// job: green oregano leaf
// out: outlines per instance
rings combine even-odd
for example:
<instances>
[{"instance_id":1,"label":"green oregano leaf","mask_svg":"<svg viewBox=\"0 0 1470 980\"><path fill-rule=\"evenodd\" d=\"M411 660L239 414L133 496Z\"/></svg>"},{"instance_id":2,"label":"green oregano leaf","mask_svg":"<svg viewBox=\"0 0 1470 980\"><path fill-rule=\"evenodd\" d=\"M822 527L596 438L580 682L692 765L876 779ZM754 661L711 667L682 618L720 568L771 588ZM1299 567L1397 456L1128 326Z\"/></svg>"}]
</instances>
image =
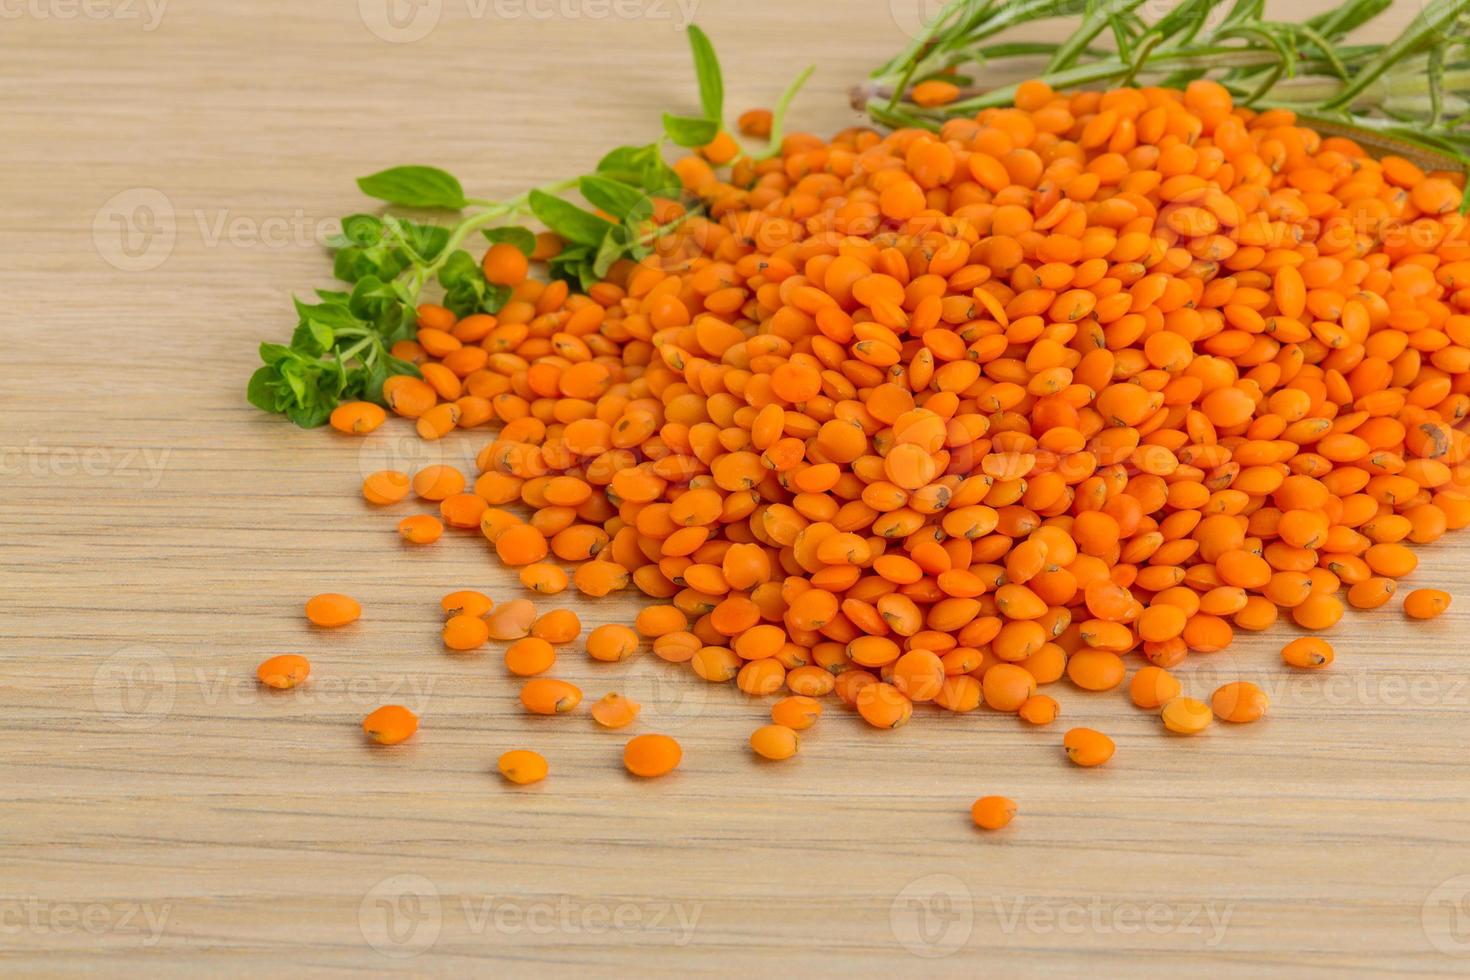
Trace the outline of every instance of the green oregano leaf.
<instances>
[{"instance_id":1,"label":"green oregano leaf","mask_svg":"<svg viewBox=\"0 0 1470 980\"><path fill-rule=\"evenodd\" d=\"M462 209L467 203L462 186L454 176L440 169L426 166L403 166L388 169L357 180L358 186L367 195L394 204L415 207Z\"/></svg>"}]
</instances>

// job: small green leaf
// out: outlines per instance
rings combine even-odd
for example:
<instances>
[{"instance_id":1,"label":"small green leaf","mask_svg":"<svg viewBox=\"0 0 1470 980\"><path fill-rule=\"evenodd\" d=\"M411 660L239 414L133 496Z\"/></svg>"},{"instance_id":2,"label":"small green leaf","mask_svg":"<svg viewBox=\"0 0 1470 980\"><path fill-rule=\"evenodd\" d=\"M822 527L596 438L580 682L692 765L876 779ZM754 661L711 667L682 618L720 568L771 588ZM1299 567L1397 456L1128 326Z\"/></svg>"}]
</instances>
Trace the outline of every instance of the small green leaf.
<instances>
[{"instance_id":1,"label":"small green leaf","mask_svg":"<svg viewBox=\"0 0 1470 980\"><path fill-rule=\"evenodd\" d=\"M333 273L335 277L346 282L354 283L365 276L371 275L381 279L392 279L411 263L401 249L391 247L383 243L370 247L348 246L337 251L334 256Z\"/></svg>"},{"instance_id":2,"label":"small green leaf","mask_svg":"<svg viewBox=\"0 0 1470 980\"><path fill-rule=\"evenodd\" d=\"M537 190L532 190L529 195L529 204L535 216L549 228L567 241L595 248L601 243L612 223L561 199Z\"/></svg>"},{"instance_id":3,"label":"small green leaf","mask_svg":"<svg viewBox=\"0 0 1470 980\"><path fill-rule=\"evenodd\" d=\"M405 221L404 226L408 233L409 243L414 252L425 261L432 261L438 257L448 243L450 236L450 230L443 226L421 224Z\"/></svg>"},{"instance_id":4,"label":"small green leaf","mask_svg":"<svg viewBox=\"0 0 1470 980\"><path fill-rule=\"evenodd\" d=\"M479 265L467 251L456 249L446 260L437 273L438 282L446 288L451 288L469 279L483 276Z\"/></svg>"},{"instance_id":5,"label":"small green leaf","mask_svg":"<svg viewBox=\"0 0 1470 980\"><path fill-rule=\"evenodd\" d=\"M615 262L626 254L627 249L626 240L626 229L620 226L612 228L599 246L595 256L592 268L593 274L599 278L604 277Z\"/></svg>"},{"instance_id":6,"label":"small green leaf","mask_svg":"<svg viewBox=\"0 0 1470 980\"><path fill-rule=\"evenodd\" d=\"M418 367L411 362L397 358L387 353L383 353L379 359L385 365L390 375L409 375L415 377L421 377L421 373Z\"/></svg>"},{"instance_id":7,"label":"small green leaf","mask_svg":"<svg viewBox=\"0 0 1470 980\"><path fill-rule=\"evenodd\" d=\"M300 321L292 338L292 348L312 356L318 356L330 349L335 341L335 333L331 327L315 319L309 317Z\"/></svg>"},{"instance_id":8,"label":"small green leaf","mask_svg":"<svg viewBox=\"0 0 1470 980\"><path fill-rule=\"evenodd\" d=\"M413 256L424 262L432 262L447 244L450 232L445 228L437 225L421 224L405 219L389 216L384 218L384 223L395 239Z\"/></svg>"},{"instance_id":9,"label":"small green leaf","mask_svg":"<svg viewBox=\"0 0 1470 980\"><path fill-rule=\"evenodd\" d=\"M596 172L610 179L636 185L640 183L646 163L650 155L657 156L658 150L657 143L644 146L626 146L618 147L606 154L597 164Z\"/></svg>"},{"instance_id":10,"label":"small green leaf","mask_svg":"<svg viewBox=\"0 0 1470 980\"><path fill-rule=\"evenodd\" d=\"M271 365L259 367L252 375L247 387L247 401L266 412L277 413L281 407L278 400L279 386L279 375Z\"/></svg>"},{"instance_id":11,"label":"small green leaf","mask_svg":"<svg viewBox=\"0 0 1470 980\"><path fill-rule=\"evenodd\" d=\"M516 226L503 226L483 230L484 237L493 244L508 243L513 245L529 258L534 251L536 244L535 235L527 229Z\"/></svg>"},{"instance_id":12,"label":"small green leaf","mask_svg":"<svg viewBox=\"0 0 1470 980\"><path fill-rule=\"evenodd\" d=\"M333 299L318 305L311 305L293 297L293 302L300 321L304 322L309 319L314 320L333 328L358 327L362 325L361 321L353 315L347 305L345 294L341 299Z\"/></svg>"},{"instance_id":13,"label":"small green leaf","mask_svg":"<svg viewBox=\"0 0 1470 980\"><path fill-rule=\"evenodd\" d=\"M687 31L693 57L696 76L699 84L701 104L705 118L719 125L723 117L723 86L721 69L713 47L706 34L698 26L690 25Z\"/></svg>"},{"instance_id":14,"label":"small green leaf","mask_svg":"<svg viewBox=\"0 0 1470 980\"><path fill-rule=\"evenodd\" d=\"M323 350L331 348L335 341L335 333L331 327L313 318L308 320L306 324L311 333L314 340Z\"/></svg>"},{"instance_id":15,"label":"small green leaf","mask_svg":"<svg viewBox=\"0 0 1470 980\"><path fill-rule=\"evenodd\" d=\"M442 303L460 318L481 310L487 284L480 267L468 253L462 250L455 250L438 273L439 282L446 288Z\"/></svg>"},{"instance_id":16,"label":"small green leaf","mask_svg":"<svg viewBox=\"0 0 1470 980\"><path fill-rule=\"evenodd\" d=\"M301 428L315 428L321 426L329 419L334 403L330 404L314 400L308 404L288 407L286 414L293 422Z\"/></svg>"},{"instance_id":17,"label":"small green leaf","mask_svg":"<svg viewBox=\"0 0 1470 980\"><path fill-rule=\"evenodd\" d=\"M262 343L259 348L260 357L265 364L273 366L297 357L291 348L285 345L270 343Z\"/></svg>"},{"instance_id":18,"label":"small green leaf","mask_svg":"<svg viewBox=\"0 0 1470 980\"><path fill-rule=\"evenodd\" d=\"M354 386L358 388L358 395L367 400L377 402L382 402L382 388L388 376L387 357L374 357L357 376Z\"/></svg>"},{"instance_id":19,"label":"small green leaf","mask_svg":"<svg viewBox=\"0 0 1470 980\"><path fill-rule=\"evenodd\" d=\"M719 122L707 119L677 116L665 113L663 117L664 130L670 140L680 146L691 147L703 146L711 142L719 132Z\"/></svg>"},{"instance_id":20,"label":"small green leaf","mask_svg":"<svg viewBox=\"0 0 1470 980\"><path fill-rule=\"evenodd\" d=\"M460 319L481 310L484 297L485 283L466 280L446 290L441 301L444 306L452 311Z\"/></svg>"},{"instance_id":21,"label":"small green leaf","mask_svg":"<svg viewBox=\"0 0 1470 980\"><path fill-rule=\"evenodd\" d=\"M509 300L512 294L512 289L508 286L491 284L486 287L484 296L479 307L484 312L494 314L499 312Z\"/></svg>"},{"instance_id":22,"label":"small green leaf","mask_svg":"<svg viewBox=\"0 0 1470 980\"><path fill-rule=\"evenodd\" d=\"M326 243L330 248L338 249L350 246L368 247L380 244L383 239L383 226L381 220L374 216L363 214L355 214L342 219L342 231L340 235L331 236Z\"/></svg>"},{"instance_id":23,"label":"small green leaf","mask_svg":"<svg viewBox=\"0 0 1470 980\"><path fill-rule=\"evenodd\" d=\"M586 175L579 179L579 190L585 199L601 210L623 220L628 218L630 214L651 212L651 203L644 193L626 184L597 175Z\"/></svg>"},{"instance_id":24,"label":"small green leaf","mask_svg":"<svg viewBox=\"0 0 1470 980\"><path fill-rule=\"evenodd\" d=\"M620 147L607 154L597 165L597 175L635 187L640 187L652 195L677 196L680 186L679 178L663 159L659 142L642 146L630 146Z\"/></svg>"},{"instance_id":25,"label":"small green leaf","mask_svg":"<svg viewBox=\"0 0 1470 980\"><path fill-rule=\"evenodd\" d=\"M553 278L560 279L580 285L584 282L584 274L592 277L596 251L602 246L600 240L595 248L590 245L580 244L567 247L549 262L549 270Z\"/></svg>"},{"instance_id":26,"label":"small green leaf","mask_svg":"<svg viewBox=\"0 0 1470 980\"><path fill-rule=\"evenodd\" d=\"M796 95L815 70L815 64L803 70L783 92L777 102L773 112L773 121L767 149L758 155L756 159L768 159L779 154L784 136L785 117L790 106Z\"/></svg>"},{"instance_id":27,"label":"small green leaf","mask_svg":"<svg viewBox=\"0 0 1470 980\"><path fill-rule=\"evenodd\" d=\"M454 176L440 169L426 166L403 166L388 169L357 180L358 185L365 194L395 204L414 207L434 207L458 210L466 206L466 198L461 184Z\"/></svg>"}]
</instances>

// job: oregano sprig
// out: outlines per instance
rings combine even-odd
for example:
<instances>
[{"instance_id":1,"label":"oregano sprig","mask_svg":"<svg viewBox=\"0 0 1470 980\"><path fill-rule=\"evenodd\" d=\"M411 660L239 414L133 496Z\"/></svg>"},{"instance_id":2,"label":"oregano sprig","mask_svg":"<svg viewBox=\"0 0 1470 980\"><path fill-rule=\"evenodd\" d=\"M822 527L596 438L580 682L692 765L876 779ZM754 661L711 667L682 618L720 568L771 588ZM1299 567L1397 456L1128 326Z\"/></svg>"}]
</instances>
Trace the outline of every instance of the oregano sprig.
<instances>
[{"instance_id":1,"label":"oregano sprig","mask_svg":"<svg viewBox=\"0 0 1470 980\"><path fill-rule=\"evenodd\" d=\"M620 146L604 154L589 174L542 185L504 201L469 196L457 176L426 164L397 166L357 179L362 192L390 207L440 211L443 221L421 223L393 213L348 215L326 244L333 257L333 274L349 289L316 291L315 302L296 301L297 324L289 344L266 343L260 346L262 365L252 376L246 393L252 404L308 427L323 424L341 401L361 399L381 403L383 383L392 374L418 374L415 366L392 355L393 345L416 335L417 308L432 287L441 291L437 301L459 316L498 312L510 297L510 288L487 281L479 259L465 247L478 231L489 244L509 243L531 258L538 241L526 223L535 222L557 235L565 244L546 264L550 275L586 291L622 259L640 260L651 254L656 238L704 210L699 202L684 193L680 180L663 155L667 145L704 146L723 129L724 89L720 64L708 36L691 26L688 35L699 92L700 116L664 115L664 136L651 144ZM782 94L775 111L768 155L778 152L786 109L809 74L810 67ZM656 200L681 200L682 216L661 225L655 223Z\"/></svg>"}]
</instances>

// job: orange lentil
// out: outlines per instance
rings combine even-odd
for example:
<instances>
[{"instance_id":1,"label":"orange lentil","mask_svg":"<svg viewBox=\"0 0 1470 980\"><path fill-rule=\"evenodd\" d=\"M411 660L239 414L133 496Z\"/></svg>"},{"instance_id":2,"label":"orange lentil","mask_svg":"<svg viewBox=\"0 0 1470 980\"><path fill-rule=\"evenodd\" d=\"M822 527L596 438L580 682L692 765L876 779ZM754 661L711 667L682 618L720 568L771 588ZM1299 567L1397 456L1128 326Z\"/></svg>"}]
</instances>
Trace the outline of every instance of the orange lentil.
<instances>
[{"instance_id":1,"label":"orange lentil","mask_svg":"<svg viewBox=\"0 0 1470 980\"><path fill-rule=\"evenodd\" d=\"M557 594L565 590L571 580L564 570L557 566L545 563L535 563L521 568L518 576L522 584L529 590L544 594Z\"/></svg>"},{"instance_id":2,"label":"orange lentil","mask_svg":"<svg viewBox=\"0 0 1470 980\"><path fill-rule=\"evenodd\" d=\"M593 705L590 712L597 724L607 728L622 728L632 723L637 718L642 705L616 692L609 692Z\"/></svg>"},{"instance_id":3,"label":"orange lentil","mask_svg":"<svg viewBox=\"0 0 1470 980\"><path fill-rule=\"evenodd\" d=\"M940 80L929 80L914 86L910 94L911 98L916 104L927 107L932 107L946 104L958 98L960 91L958 87L952 83Z\"/></svg>"},{"instance_id":4,"label":"orange lentil","mask_svg":"<svg viewBox=\"0 0 1470 980\"><path fill-rule=\"evenodd\" d=\"M582 695L580 689L567 682L554 679L535 677L525 683L520 691L520 699L524 707L532 713L547 715L567 713L575 709L580 702Z\"/></svg>"},{"instance_id":5,"label":"orange lentil","mask_svg":"<svg viewBox=\"0 0 1470 980\"><path fill-rule=\"evenodd\" d=\"M622 566L610 561L589 561L578 566L572 578L573 583L582 594L596 598L600 598L626 587L630 580L629 572Z\"/></svg>"},{"instance_id":6,"label":"orange lentil","mask_svg":"<svg viewBox=\"0 0 1470 980\"><path fill-rule=\"evenodd\" d=\"M1310 595L1291 610L1293 620L1305 629L1318 630L1327 629L1340 620L1344 611L1343 603L1333 595L1321 593Z\"/></svg>"},{"instance_id":7,"label":"orange lentil","mask_svg":"<svg viewBox=\"0 0 1470 980\"><path fill-rule=\"evenodd\" d=\"M532 750L511 750L501 755L498 760L497 767L502 776L509 782L519 785L525 785L541 781L548 774L548 764L544 757Z\"/></svg>"},{"instance_id":8,"label":"orange lentil","mask_svg":"<svg viewBox=\"0 0 1470 980\"><path fill-rule=\"evenodd\" d=\"M1175 697L1163 705L1161 716L1165 728L1174 733L1190 735L1198 734L1208 727L1213 718L1211 707L1203 702L1196 699L1185 697Z\"/></svg>"},{"instance_id":9,"label":"orange lentil","mask_svg":"<svg viewBox=\"0 0 1470 980\"><path fill-rule=\"evenodd\" d=\"M335 408L329 418L330 425L338 431L355 435L365 435L377 429L386 421L386 412L379 406L372 403L359 401L342 403Z\"/></svg>"},{"instance_id":10,"label":"orange lentil","mask_svg":"<svg viewBox=\"0 0 1470 980\"><path fill-rule=\"evenodd\" d=\"M463 491L465 486L465 477L455 468L442 465L432 465L419 470L412 478L412 489L420 497L426 500L437 502Z\"/></svg>"},{"instance_id":11,"label":"orange lentil","mask_svg":"<svg viewBox=\"0 0 1470 980\"><path fill-rule=\"evenodd\" d=\"M364 733L375 742L384 745L392 745L400 743L411 737L418 730L418 718L412 711L400 705L387 705L379 708L367 715L363 722Z\"/></svg>"},{"instance_id":12,"label":"orange lentil","mask_svg":"<svg viewBox=\"0 0 1470 980\"><path fill-rule=\"evenodd\" d=\"M257 669L257 677L260 683L268 687L281 690L293 688L306 680L310 672L310 665L307 659L299 655L286 654L270 658L260 664Z\"/></svg>"},{"instance_id":13,"label":"orange lentil","mask_svg":"<svg viewBox=\"0 0 1470 980\"><path fill-rule=\"evenodd\" d=\"M773 115L771 111L763 108L754 108L746 111L739 116L737 123L738 127L742 134L756 138L770 138L773 122Z\"/></svg>"},{"instance_id":14,"label":"orange lentil","mask_svg":"<svg viewBox=\"0 0 1470 980\"><path fill-rule=\"evenodd\" d=\"M503 657L507 668L515 676L532 676L543 673L551 668L555 662L555 651L551 644L543 639L535 637L526 637L509 644Z\"/></svg>"},{"instance_id":15,"label":"orange lentil","mask_svg":"<svg viewBox=\"0 0 1470 980\"><path fill-rule=\"evenodd\" d=\"M1042 725L1049 724L1057 718L1060 712L1059 704L1050 696L1037 694L1030 697L1024 701L1018 710L1018 714L1021 719L1033 725Z\"/></svg>"},{"instance_id":16,"label":"orange lentil","mask_svg":"<svg viewBox=\"0 0 1470 980\"><path fill-rule=\"evenodd\" d=\"M821 702L814 698L800 695L792 695L781 699L772 706L771 715L773 722L796 731L809 729L820 718L822 711Z\"/></svg>"},{"instance_id":17,"label":"orange lentil","mask_svg":"<svg viewBox=\"0 0 1470 980\"><path fill-rule=\"evenodd\" d=\"M489 506L482 498L473 494L462 493L450 496L440 502L440 512L444 523L453 527L470 529L480 527L483 515Z\"/></svg>"},{"instance_id":18,"label":"orange lentil","mask_svg":"<svg viewBox=\"0 0 1470 980\"><path fill-rule=\"evenodd\" d=\"M1330 665L1334 658L1334 652L1331 646L1325 641L1315 637L1301 637L1286 644L1282 651L1282 660L1290 666L1307 669L1319 669Z\"/></svg>"},{"instance_id":19,"label":"orange lentil","mask_svg":"<svg viewBox=\"0 0 1470 980\"><path fill-rule=\"evenodd\" d=\"M687 615L675 605L653 605L645 608L638 613L634 625L636 630L643 636L655 639L669 634L687 630L689 623Z\"/></svg>"},{"instance_id":20,"label":"orange lentil","mask_svg":"<svg viewBox=\"0 0 1470 980\"><path fill-rule=\"evenodd\" d=\"M1413 619L1423 620L1437 617L1449 608L1451 598L1449 593L1440 590L1426 589L1417 589L1410 592L1404 599L1403 606L1406 615Z\"/></svg>"},{"instance_id":21,"label":"orange lentil","mask_svg":"<svg viewBox=\"0 0 1470 980\"><path fill-rule=\"evenodd\" d=\"M529 635L536 618L535 608L529 600L517 599L496 606L485 617L490 639L499 640L515 640Z\"/></svg>"},{"instance_id":22,"label":"orange lentil","mask_svg":"<svg viewBox=\"0 0 1470 980\"><path fill-rule=\"evenodd\" d=\"M874 727L885 729L897 728L906 724L912 716L912 702L894 686L883 682L877 682L863 688L857 695L856 706L861 717Z\"/></svg>"},{"instance_id":23,"label":"orange lentil","mask_svg":"<svg viewBox=\"0 0 1470 980\"><path fill-rule=\"evenodd\" d=\"M305 603L305 612L309 621L316 626L331 628L340 627L356 621L361 615L361 606L357 601L345 595L334 593L325 593L314 596Z\"/></svg>"},{"instance_id":24,"label":"orange lentil","mask_svg":"<svg viewBox=\"0 0 1470 980\"><path fill-rule=\"evenodd\" d=\"M724 683L736 678L743 665L741 660L729 647L709 645L698 648L692 655L689 661L692 671L700 678L711 683Z\"/></svg>"},{"instance_id":25,"label":"orange lentil","mask_svg":"<svg viewBox=\"0 0 1470 980\"><path fill-rule=\"evenodd\" d=\"M1017 806L1013 800L1000 796L987 796L978 799L972 804L971 815L973 822L979 827L985 830L998 830L1009 824L1013 819L1017 811Z\"/></svg>"},{"instance_id":26,"label":"orange lentil","mask_svg":"<svg viewBox=\"0 0 1470 980\"><path fill-rule=\"evenodd\" d=\"M1126 671L1122 658L1113 653L1097 650L1081 650L1071 656L1067 664L1067 676L1077 686L1089 691L1105 691L1116 687L1123 682Z\"/></svg>"},{"instance_id":27,"label":"orange lentil","mask_svg":"<svg viewBox=\"0 0 1470 980\"><path fill-rule=\"evenodd\" d=\"M403 539L412 544L430 544L438 540L443 535L444 525L440 520L430 515L413 515L400 520L398 527L398 532Z\"/></svg>"},{"instance_id":28,"label":"orange lentil","mask_svg":"<svg viewBox=\"0 0 1470 980\"><path fill-rule=\"evenodd\" d=\"M703 646L699 638L686 630L658 637L653 644L654 653L663 660L675 663L688 663Z\"/></svg>"},{"instance_id":29,"label":"orange lentil","mask_svg":"<svg viewBox=\"0 0 1470 980\"><path fill-rule=\"evenodd\" d=\"M982 680L982 687L985 703L995 710L1006 712L1018 712L1028 699L1036 693L1036 682L1034 677L1022 667L1008 663L999 663L987 670Z\"/></svg>"},{"instance_id":30,"label":"orange lentil","mask_svg":"<svg viewBox=\"0 0 1470 980\"><path fill-rule=\"evenodd\" d=\"M1388 602L1396 592L1397 584L1393 579L1375 576L1364 579L1351 585L1347 593L1348 603L1358 609L1371 609L1380 607Z\"/></svg>"},{"instance_id":31,"label":"orange lentil","mask_svg":"<svg viewBox=\"0 0 1470 980\"><path fill-rule=\"evenodd\" d=\"M755 730L750 737L750 744L754 752L764 758L774 760L784 760L796 754L799 748L799 736L795 730L780 724L772 724L763 726Z\"/></svg>"},{"instance_id":32,"label":"orange lentil","mask_svg":"<svg viewBox=\"0 0 1470 980\"><path fill-rule=\"evenodd\" d=\"M365 499L370 503L381 506L399 502L407 496L410 490L410 480L407 474L387 470L374 473L365 478L362 485L362 492Z\"/></svg>"},{"instance_id":33,"label":"orange lentil","mask_svg":"<svg viewBox=\"0 0 1470 980\"><path fill-rule=\"evenodd\" d=\"M1232 723L1244 723L1256 721L1266 713L1269 707L1269 698L1257 685L1244 681L1225 684L1215 691L1211 699L1211 707L1215 716Z\"/></svg>"},{"instance_id":34,"label":"orange lentil","mask_svg":"<svg viewBox=\"0 0 1470 980\"><path fill-rule=\"evenodd\" d=\"M1164 668L1151 665L1140 668L1134 675L1130 684L1130 698L1136 706L1149 709L1157 709L1180 694L1182 689L1180 682Z\"/></svg>"},{"instance_id":35,"label":"orange lentil","mask_svg":"<svg viewBox=\"0 0 1470 980\"><path fill-rule=\"evenodd\" d=\"M548 553L547 541L541 532L529 524L520 524L506 528L495 540L494 545L497 555L504 564L511 566L521 566L540 562Z\"/></svg>"},{"instance_id":36,"label":"orange lentil","mask_svg":"<svg viewBox=\"0 0 1470 980\"><path fill-rule=\"evenodd\" d=\"M623 757L625 767L632 774L640 777L651 778L665 775L677 768L682 759L682 750L678 742L670 736L659 734L645 734L634 737L626 744Z\"/></svg>"},{"instance_id":37,"label":"orange lentil","mask_svg":"<svg viewBox=\"0 0 1470 980\"><path fill-rule=\"evenodd\" d=\"M442 633L444 645L449 649L458 652L472 651L484 645L490 639L490 629L485 620L478 616L462 614L450 617L444 625Z\"/></svg>"},{"instance_id":38,"label":"orange lentil","mask_svg":"<svg viewBox=\"0 0 1470 980\"><path fill-rule=\"evenodd\" d=\"M1063 746L1068 759L1076 765L1084 767L1092 767L1104 764L1112 757L1115 751L1115 743L1107 736L1095 730L1080 727L1071 729L1064 735Z\"/></svg>"},{"instance_id":39,"label":"orange lentil","mask_svg":"<svg viewBox=\"0 0 1470 980\"><path fill-rule=\"evenodd\" d=\"M581 633L582 625L580 619L573 610L561 609L545 613L535 620L531 626L530 635L553 644L562 644L572 642Z\"/></svg>"},{"instance_id":40,"label":"orange lentil","mask_svg":"<svg viewBox=\"0 0 1470 980\"><path fill-rule=\"evenodd\" d=\"M479 617L485 616L493 607L494 603L488 596L473 590L462 590L445 595L441 600L441 609L448 616L465 615Z\"/></svg>"},{"instance_id":41,"label":"orange lentil","mask_svg":"<svg viewBox=\"0 0 1470 980\"><path fill-rule=\"evenodd\" d=\"M486 252L482 264L486 280L496 285L517 286L526 279L529 267L528 259L516 246L506 242L493 244Z\"/></svg>"},{"instance_id":42,"label":"orange lentil","mask_svg":"<svg viewBox=\"0 0 1470 980\"><path fill-rule=\"evenodd\" d=\"M607 624L594 628L587 638L586 651L591 658L606 662L617 662L633 656L638 650L640 643L639 635L632 628L616 624Z\"/></svg>"}]
</instances>

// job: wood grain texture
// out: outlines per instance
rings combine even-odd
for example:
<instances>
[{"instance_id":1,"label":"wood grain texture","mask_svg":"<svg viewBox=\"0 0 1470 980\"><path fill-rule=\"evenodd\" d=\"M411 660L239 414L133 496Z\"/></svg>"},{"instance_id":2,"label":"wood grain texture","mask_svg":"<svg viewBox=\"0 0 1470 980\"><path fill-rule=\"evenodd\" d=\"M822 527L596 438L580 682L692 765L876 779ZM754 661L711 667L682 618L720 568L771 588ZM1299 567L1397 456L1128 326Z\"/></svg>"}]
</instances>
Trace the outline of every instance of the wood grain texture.
<instances>
[{"instance_id":1,"label":"wood grain texture","mask_svg":"<svg viewBox=\"0 0 1470 980\"><path fill-rule=\"evenodd\" d=\"M1241 676L1265 685L1275 703L1265 723L1174 740L1121 697L1061 692L1066 721L1114 733L1119 756L1096 772L1069 768L1059 749L1061 730L1023 730L1012 716L919 714L905 730L881 735L833 707L790 764L758 765L744 745L765 708L651 658L607 668L567 649L556 671L595 697L615 687L645 703L641 728L678 734L687 759L675 777L643 784L620 771L621 736L595 731L588 718L527 719L495 652L451 658L437 642L438 596L462 586L509 598L518 587L474 535L409 552L356 494L361 475L385 465L468 459L484 435L425 446L398 424L359 442L265 418L242 399L258 340L286 335L290 292L329 283L318 223L365 206L350 178L401 162L439 163L491 198L588 167L607 146L654 137L659 112L694 99L675 0L443 0L432 31L395 44L365 28L383 9L367 0L102 3L90 17L64 0L8 5L0 61L0 280L5 288L0 487L0 972L323 975L396 967L423 974L914 972L1121 976L1463 974L1470 965L1470 673L1465 648L1470 602L1412 629L1394 608L1347 619L1333 631L1339 661L1321 677L1278 670L1284 627L1184 667L1192 693ZM795 111L795 123L826 133L856 122L845 89L899 46L913 2L705 2L696 10L726 62L729 106L767 104L803 64L822 63ZM420 709L425 725L416 741L386 752L363 744L360 716L392 700ZM300 602L323 589L354 593L367 609L362 622L331 634L306 629ZM306 653L316 667L310 686L278 697L253 685L254 664L284 650ZM1425 549L1414 583L1462 590L1470 545L1464 537ZM523 744L545 752L554 774L541 786L511 790L493 772L498 753ZM1015 797L1023 812L1008 831L983 837L968 823L969 802L987 792ZM588 625L630 619L635 598L577 603ZM112 216L133 216L131 256ZM1419 4L1401 0L1391 17L1403 23Z\"/></svg>"}]
</instances>

